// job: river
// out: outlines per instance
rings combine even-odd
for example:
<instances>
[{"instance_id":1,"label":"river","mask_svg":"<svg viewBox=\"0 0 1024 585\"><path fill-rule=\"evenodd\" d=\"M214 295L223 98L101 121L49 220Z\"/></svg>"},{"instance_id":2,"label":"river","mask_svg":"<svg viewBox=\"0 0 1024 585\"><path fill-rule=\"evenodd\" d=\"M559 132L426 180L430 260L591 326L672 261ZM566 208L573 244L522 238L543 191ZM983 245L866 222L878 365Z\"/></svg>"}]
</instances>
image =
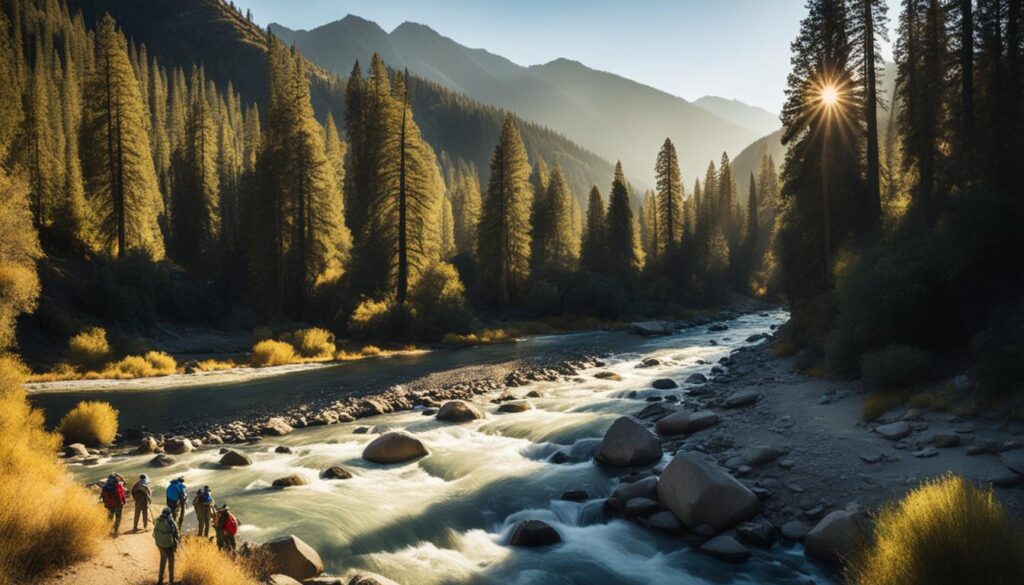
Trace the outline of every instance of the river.
<instances>
[{"instance_id":1,"label":"river","mask_svg":"<svg viewBox=\"0 0 1024 585\"><path fill-rule=\"evenodd\" d=\"M543 397L531 400L535 408L522 413L498 414L491 403L479 405L487 411L486 419L460 425L445 424L414 411L363 419L352 423L298 430L288 436L238 448L254 459L250 467L221 469L217 449L204 449L179 458L171 468L148 468L149 456L116 457L92 467L72 466L73 472L84 481L102 478L116 470L132 481L140 472L151 474L158 503L170 478L183 475L192 490L210 484L218 501L229 503L241 522L240 539L262 541L286 534L298 535L320 553L330 574L369 569L405 585L477 584L550 585L766 583L783 584L830 583L835 575L806 560L799 547L756 550L748 563L736 566L713 560L669 537L603 513L603 502L619 480L590 461L604 431L617 416L638 411L645 395L677 393L650 389L652 379L667 377L681 380L695 372L707 373L712 363L788 316L782 311L730 320L728 332L711 333L701 326L664 338L643 339L620 333L602 332L533 338L513 344L345 364L236 385L132 392L33 396L35 404L54 409L84 398L111 400L122 412L123 424L164 426L175 419L161 409L202 407L231 413L253 405L279 404L370 384L390 384L431 371L577 347L611 351L606 367L622 376L622 381L596 380L588 370L580 374L587 382L542 382L514 389L519 396L536 389ZM431 452L427 457L405 464L382 466L361 460L361 451L378 433L399 428L419 436ZM541 519L558 529L564 542L544 549L517 549L502 544L512 526L521 519ZM318 472L331 465L344 465L355 477L341 481L320 480ZM309 485L284 489L270 488L270 481L291 474L303 475ZM558 500L562 491L585 489L592 500L579 503ZM575 462L554 465L546 459L559 449L569 452ZM637 370L636 364L645 357L657 357L662 365ZM279 444L292 448L292 454L274 453ZM195 528L191 511L184 528ZM371 427L368 434L353 433L361 426ZM641 400L627 397L635 389Z\"/></svg>"}]
</instances>

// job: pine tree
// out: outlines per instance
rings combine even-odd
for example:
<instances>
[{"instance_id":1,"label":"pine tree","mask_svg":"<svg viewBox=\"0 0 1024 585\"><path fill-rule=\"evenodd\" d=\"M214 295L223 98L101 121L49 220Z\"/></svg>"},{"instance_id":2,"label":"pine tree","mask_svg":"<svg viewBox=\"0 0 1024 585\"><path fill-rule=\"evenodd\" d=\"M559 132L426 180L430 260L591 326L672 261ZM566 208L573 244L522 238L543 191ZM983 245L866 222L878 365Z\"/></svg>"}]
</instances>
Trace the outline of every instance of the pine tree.
<instances>
[{"instance_id":1,"label":"pine tree","mask_svg":"<svg viewBox=\"0 0 1024 585\"><path fill-rule=\"evenodd\" d=\"M757 269L759 265L758 257L758 251L760 248L760 232L759 205L757 186L753 172L751 172L749 182L744 250L746 255L745 267L743 267L746 277L753 270Z\"/></svg>"},{"instance_id":2,"label":"pine tree","mask_svg":"<svg viewBox=\"0 0 1024 585\"><path fill-rule=\"evenodd\" d=\"M481 289L489 301L499 307L507 307L521 300L529 273L531 236L529 223L532 204L532 191L529 180L530 168L525 150L513 117L510 113L506 118L491 161L487 194L482 207L479 225L477 250Z\"/></svg>"},{"instance_id":3,"label":"pine tree","mask_svg":"<svg viewBox=\"0 0 1024 585\"><path fill-rule=\"evenodd\" d=\"M670 139L666 138L664 143L658 154L655 168L657 188L657 220L658 229L657 252L667 260L667 270L672 271L670 267L678 251L682 236L683 215L682 210L683 193L678 158L675 148Z\"/></svg>"},{"instance_id":4,"label":"pine tree","mask_svg":"<svg viewBox=\"0 0 1024 585\"><path fill-rule=\"evenodd\" d=\"M572 196L560 165L556 160L547 181L547 191L544 198L544 204L540 208L534 203L534 231L538 225L543 225L546 236L541 247L534 246L533 253L534 272L539 274L563 272L567 272L575 268L579 258L579 242L574 236L572 222Z\"/></svg>"},{"instance_id":5,"label":"pine tree","mask_svg":"<svg viewBox=\"0 0 1024 585\"><path fill-rule=\"evenodd\" d=\"M605 226L606 214L603 199L596 184L591 190L588 199L588 204L586 218L581 245L581 252L580 263L582 268L594 272L601 272L605 269L606 247L607 243Z\"/></svg>"},{"instance_id":6,"label":"pine tree","mask_svg":"<svg viewBox=\"0 0 1024 585\"><path fill-rule=\"evenodd\" d=\"M62 86L63 127L62 132L65 137L64 152L63 197L56 219L56 229L67 248L88 241L90 237L86 230L88 221L79 145L79 131L82 119L82 105L80 79L70 49L66 43L64 59L66 70Z\"/></svg>"},{"instance_id":7,"label":"pine tree","mask_svg":"<svg viewBox=\"0 0 1024 585\"><path fill-rule=\"evenodd\" d=\"M164 248L157 222L159 205L161 200L146 128L145 108L127 53L127 43L108 14L100 23L95 42L95 62L88 76L83 123L83 143L91 146L82 152L87 197L96 225L94 230L101 248L122 257L131 249L143 250L154 258L163 257Z\"/></svg>"},{"instance_id":8,"label":"pine tree","mask_svg":"<svg viewBox=\"0 0 1024 585\"><path fill-rule=\"evenodd\" d=\"M548 249L552 230L550 212L551 207L548 201L548 188L550 176L550 171L543 157L538 157L534 165L531 180L533 191L530 223L531 227L531 262L535 270L544 263L546 250Z\"/></svg>"},{"instance_id":9,"label":"pine tree","mask_svg":"<svg viewBox=\"0 0 1024 585\"><path fill-rule=\"evenodd\" d=\"M617 162L611 189L606 221L607 227L607 241L608 253L607 260L608 272L619 277L626 282L635 275L640 266L635 238L635 231L628 189L623 173L621 162Z\"/></svg>"},{"instance_id":10,"label":"pine tree","mask_svg":"<svg viewBox=\"0 0 1024 585\"><path fill-rule=\"evenodd\" d=\"M57 180L58 171L55 156L54 134L50 125L52 115L50 109L50 75L45 63L41 58L37 56L38 61L32 72L30 82L30 92L28 96L25 123L25 165L29 173L30 196L33 224L38 230L47 227L51 223L59 191L62 186ZM37 37L36 49L37 55L43 50L39 37Z\"/></svg>"},{"instance_id":11,"label":"pine tree","mask_svg":"<svg viewBox=\"0 0 1024 585\"><path fill-rule=\"evenodd\" d=\"M11 146L22 122L24 114L21 97L22 92L19 75L19 64L21 60L20 46L16 45L9 32L13 26L4 11L0 11L0 163L5 163ZM15 22L13 28L20 40L20 26Z\"/></svg>"},{"instance_id":12,"label":"pine tree","mask_svg":"<svg viewBox=\"0 0 1024 585\"><path fill-rule=\"evenodd\" d=\"M881 223L880 168L879 155L879 133L877 119L877 108L879 103L876 68L882 63L879 48L879 39L887 41L887 8L885 0L851 0L850 7L851 36L855 39L851 51L852 67L860 70L858 98L865 129L866 203L866 214L871 226L877 228Z\"/></svg>"},{"instance_id":13,"label":"pine tree","mask_svg":"<svg viewBox=\"0 0 1024 585\"><path fill-rule=\"evenodd\" d=\"M439 224L439 238L440 260L448 260L457 253L455 244L454 229L454 215L451 201L447 196L443 196L441 200Z\"/></svg>"},{"instance_id":14,"label":"pine tree","mask_svg":"<svg viewBox=\"0 0 1024 585\"><path fill-rule=\"evenodd\" d=\"M471 254L475 252L477 228L480 219L481 207L481 198L479 180L476 168L461 161L452 179L454 186L451 192L451 202L454 221L454 239L457 253L464 254Z\"/></svg>"}]
</instances>

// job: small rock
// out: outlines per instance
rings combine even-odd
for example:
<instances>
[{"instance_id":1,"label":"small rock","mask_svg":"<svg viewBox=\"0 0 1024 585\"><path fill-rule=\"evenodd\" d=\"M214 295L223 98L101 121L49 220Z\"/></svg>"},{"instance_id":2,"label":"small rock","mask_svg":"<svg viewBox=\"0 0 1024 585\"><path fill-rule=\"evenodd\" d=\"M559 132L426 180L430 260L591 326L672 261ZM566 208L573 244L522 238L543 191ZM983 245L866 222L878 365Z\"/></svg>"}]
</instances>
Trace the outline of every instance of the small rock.
<instances>
[{"instance_id":1,"label":"small rock","mask_svg":"<svg viewBox=\"0 0 1024 585\"><path fill-rule=\"evenodd\" d=\"M764 548L770 548L774 543L776 539L776 530L774 526L767 522L748 521L739 524L736 528L736 530L741 539L749 544Z\"/></svg>"},{"instance_id":2,"label":"small rock","mask_svg":"<svg viewBox=\"0 0 1024 585\"><path fill-rule=\"evenodd\" d=\"M330 480L342 480L349 479L353 476L348 470L340 466L331 466L321 472L320 477L321 479Z\"/></svg>"},{"instance_id":3,"label":"small rock","mask_svg":"<svg viewBox=\"0 0 1024 585\"><path fill-rule=\"evenodd\" d=\"M874 431L883 437L891 441L897 441L906 437L911 433L911 428L909 424L901 421L879 426Z\"/></svg>"},{"instance_id":4,"label":"small rock","mask_svg":"<svg viewBox=\"0 0 1024 585\"><path fill-rule=\"evenodd\" d=\"M804 542L806 555L830 562L837 563L844 559L850 559L856 554L860 545L867 540L870 535L870 527L863 515L855 511L844 510L833 512L826 516L810 531L806 535Z\"/></svg>"},{"instance_id":5,"label":"small rock","mask_svg":"<svg viewBox=\"0 0 1024 585\"><path fill-rule=\"evenodd\" d=\"M734 538L727 535L721 535L704 542L697 550L719 560L731 563L741 563L750 558L751 552Z\"/></svg>"},{"instance_id":6,"label":"small rock","mask_svg":"<svg viewBox=\"0 0 1024 585\"><path fill-rule=\"evenodd\" d=\"M726 399L724 406L727 408L737 408L751 405L758 401L760 395L757 391L749 390L736 393Z\"/></svg>"},{"instance_id":7,"label":"small rock","mask_svg":"<svg viewBox=\"0 0 1024 585\"><path fill-rule=\"evenodd\" d=\"M783 451L774 447L762 445L750 448L744 450L741 456L743 460L747 465L754 466L762 465L774 461L783 455Z\"/></svg>"},{"instance_id":8,"label":"small rock","mask_svg":"<svg viewBox=\"0 0 1024 585\"><path fill-rule=\"evenodd\" d=\"M404 462L427 455L428 451L421 441L408 433L395 431L383 434L370 443L364 450L362 455L363 459L376 463L385 464Z\"/></svg>"},{"instance_id":9,"label":"small rock","mask_svg":"<svg viewBox=\"0 0 1024 585\"><path fill-rule=\"evenodd\" d=\"M932 441L935 446L939 448L951 448L960 445L961 441L960 435L952 433L938 433L933 436Z\"/></svg>"},{"instance_id":10,"label":"small rock","mask_svg":"<svg viewBox=\"0 0 1024 585\"><path fill-rule=\"evenodd\" d=\"M453 400L443 404L437 413L436 418L442 421L456 423L463 423L484 418L483 413L468 403L460 400Z\"/></svg>"},{"instance_id":11,"label":"small rock","mask_svg":"<svg viewBox=\"0 0 1024 585\"><path fill-rule=\"evenodd\" d=\"M244 454L233 450L227 450L223 455L219 462L221 466L232 467L247 466L252 464L251 458Z\"/></svg>"},{"instance_id":12,"label":"small rock","mask_svg":"<svg viewBox=\"0 0 1024 585\"><path fill-rule=\"evenodd\" d=\"M639 497L628 500L624 508L624 511L627 518L645 518L659 511L659 503L649 498Z\"/></svg>"},{"instance_id":13,"label":"small rock","mask_svg":"<svg viewBox=\"0 0 1024 585\"><path fill-rule=\"evenodd\" d=\"M260 430L260 434L271 436L283 436L292 433L293 429L282 417L272 417L264 424Z\"/></svg>"},{"instance_id":14,"label":"small rock","mask_svg":"<svg viewBox=\"0 0 1024 585\"><path fill-rule=\"evenodd\" d=\"M783 537L795 541L803 541L811 529L803 522L796 520L792 520L782 525L780 531Z\"/></svg>"},{"instance_id":15,"label":"small rock","mask_svg":"<svg viewBox=\"0 0 1024 585\"><path fill-rule=\"evenodd\" d=\"M560 543L562 539L558 532L552 527L543 521L537 520L525 520L518 523L513 529L510 536L508 544L511 546L526 547L540 547Z\"/></svg>"},{"instance_id":16,"label":"small rock","mask_svg":"<svg viewBox=\"0 0 1024 585\"><path fill-rule=\"evenodd\" d=\"M307 483L305 479L302 476L295 474L276 479L272 482L272 486L278 488L292 487L306 485Z\"/></svg>"},{"instance_id":17,"label":"small rock","mask_svg":"<svg viewBox=\"0 0 1024 585\"><path fill-rule=\"evenodd\" d=\"M667 378L660 378L662 379L657 379L652 382L652 388L660 390L665 390L678 388L678 384L674 380Z\"/></svg>"},{"instance_id":18,"label":"small rock","mask_svg":"<svg viewBox=\"0 0 1024 585\"><path fill-rule=\"evenodd\" d=\"M153 467L167 467L173 465L176 461L172 456L165 454L159 454L149 461L149 465Z\"/></svg>"},{"instance_id":19,"label":"small rock","mask_svg":"<svg viewBox=\"0 0 1024 585\"><path fill-rule=\"evenodd\" d=\"M268 570L272 573L285 575L297 580L305 579L319 576L323 571L323 563L318 553L298 537L291 535L278 538L265 543L261 548L268 551Z\"/></svg>"},{"instance_id":20,"label":"small rock","mask_svg":"<svg viewBox=\"0 0 1024 585\"><path fill-rule=\"evenodd\" d=\"M919 458L927 458L936 456L940 453L938 450L932 447L926 447L922 449L912 453L913 456Z\"/></svg>"},{"instance_id":21,"label":"small rock","mask_svg":"<svg viewBox=\"0 0 1024 585\"><path fill-rule=\"evenodd\" d=\"M280 445L282 446L277 446L275 449L275 453L282 454L292 454L293 452L291 448L286 446Z\"/></svg>"},{"instance_id":22,"label":"small rock","mask_svg":"<svg viewBox=\"0 0 1024 585\"><path fill-rule=\"evenodd\" d=\"M165 440L163 447L165 453L173 455L186 454L194 450L194 445L190 439L178 437L174 437Z\"/></svg>"},{"instance_id":23,"label":"small rock","mask_svg":"<svg viewBox=\"0 0 1024 585\"><path fill-rule=\"evenodd\" d=\"M689 384L701 384L707 382L707 379L705 375L700 373L694 373L687 377L688 378L684 381Z\"/></svg>"},{"instance_id":24,"label":"small rock","mask_svg":"<svg viewBox=\"0 0 1024 585\"><path fill-rule=\"evenodd\" d=\"M664 510L653 514L646 518L646 523L651 527L669 533L677 533L682 531L683 527L682 523L670 511Z\"/></svg>"},{"instance_id":25,"label":"small rock","mask_svg":"<svg viewBox=\"0 0 1024 585\"><path fill-rule=\"evenodd\" d=\"M532 408L532 406L529 402L523 401L515 401L513 402L505 402L498 407L497 412L502 413L520 413L528 410Z\"/></svg>"},{"instance_id":26,"label":"small rock","mask_svg":"<svg viewBox=\"0 0 1024 585\"><path fill-rule=\"evenodd\" d=\"M601 371L594 374L594 377L598 379L614 381L622 381L622 377L618 374L614 372L608 371Z\"/></svg>"},{"instance_id":27,"label":"small rock","mask_svg":"<svg viewBox=\"0 0 1024 585\"><path fill-rule=\"evenodd\" d=\"M563 492L560 499L564 501L581 502L586 502L589 498L589 494L584 490L568 490Z\"/></svg>"}]
</instances>

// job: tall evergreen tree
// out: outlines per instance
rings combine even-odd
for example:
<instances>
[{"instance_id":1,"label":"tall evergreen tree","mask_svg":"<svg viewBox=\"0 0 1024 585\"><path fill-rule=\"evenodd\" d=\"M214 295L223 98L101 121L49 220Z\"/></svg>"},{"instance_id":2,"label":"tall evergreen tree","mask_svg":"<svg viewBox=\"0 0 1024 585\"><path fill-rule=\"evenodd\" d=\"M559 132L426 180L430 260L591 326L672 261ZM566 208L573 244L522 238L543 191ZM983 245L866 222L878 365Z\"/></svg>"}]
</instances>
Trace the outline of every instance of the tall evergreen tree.
<instances>
[{"instance_id":1,"label":"tall evergreen tree","mask_svg":"<svg viewBox=\"0 0 1024 585\"><path fill-rule=\"evenodd\" d=\"M475 167L461 161L451 180L454 184L451 193L451 202L453 217L453 226L455 247L458 253L474 254L477 236L477 226L480 219L481 207L481 198L478 174Z\"/></svg>"},{"instance_id":2,"label":"tall evergreen tree","mask_svg":"<svg viewBox=\"0 0 1024 585\"><path fill-rule=\"evenodd\" d=\"M605 269L606 247L607 243L605 224L606 216L604 202L598 187L594 185L591 190L588 197L588 204L581 246L580 264L583 269L595 272L601 272Z\"/></svg>"},{"instance_id":3,"label":"tall evergreen tree","mask_svg":"<svg viewBox=\"0 0 1024 585\"><path fill-rule=\"evenodd\" d=\"M486 197L483 203L479 225L477 250L481 288L489 301L499 307L507 307L522 299L530 265L531 232L529 223L532 204L532 189L529 181L530 171L527 155L513 117L510 113L506 118L490 166L490 175Z\"/></svg>"},{"instance_id":4,"label":"tall evergreen tree","mask_svg":"<svg viewBox=\"0 0 1024 585\"><path fill-rule=\"evenodd\" d=\"M607 227L607 271L621 278L625 281L634 276L640 266L635 237L635 230L629 196L629 192L622 169L621 162L617 161L609 199L606 223Z\"/></svg>"},{"instance_id":5,"label":"tall evergreen tree","mask_svg":"<svg viewBox=\"0 0 1024 585\"><path fill-rule=\"evenodd\" d=\"M885 0L852 0L850 6L851 11L849 20L854 44L851 50L852 64L854 68L860 70L858 88L858 99L862 114L866 136L865 144L866 188L866 212L868 220L873 227L879 227L881 222L880 168L879 155L879 134L877 116L879 98L877 88L878 83L876 69L882 62L879 47L879 40L888 40L887 29L887 8Z\"/></svg>"},{"instance_id":6,"label":"tall evergreen tree","mask_svg":"<svg viewBox=\"0 0 1024 585\"><path fill-rule=\"evenodd\" d=\"M541 225L546 237L540 246L533 246L533 257L534 271L539 274L554 272L566 272L575 268L579 258L579 242L574 236L572 221L572 195L557 159L547 180L547 189L542 206L534 205L534 221L533 226L535 233Z\"/></svg>"},{"instance_id":7,"label":"tall evergreen tree","mask_svg":"<svg viewBox=\"0 0 1024 585\"><path fill-rule=\"evenodd\" d=\"M666 138L664 143L658 154L655 170L657 187L657 220L659 228L658 239L658 251L670 265L677 252L682 238L683 215L682 210L683 192L678 157L674 146L670 139Z\"/></svg>"}]
</instances>

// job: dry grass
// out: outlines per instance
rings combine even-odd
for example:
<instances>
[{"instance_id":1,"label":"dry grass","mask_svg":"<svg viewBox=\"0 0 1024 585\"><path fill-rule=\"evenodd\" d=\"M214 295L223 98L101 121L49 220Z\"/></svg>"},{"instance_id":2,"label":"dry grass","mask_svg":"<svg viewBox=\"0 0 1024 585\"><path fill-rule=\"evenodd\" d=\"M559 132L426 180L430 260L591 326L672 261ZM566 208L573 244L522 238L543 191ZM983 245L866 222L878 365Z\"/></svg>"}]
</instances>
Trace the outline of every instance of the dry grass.
<instances>
[{"instance_id":1,"label":"dry grass","mask_svg":"<svg viewBox=\"0 0 1024 585\"><path fill-rule=\"evenodd\" d=\"M0 357L0 467L4 480L0 485L0 585L37 582L49 572L87 558L94 554L108 529L104 514L95 497L73 482L55 457L61 440L59 435L44 431L42 413L30 408L21 385L26 370L10 358ZM33 503L42 505L31 505L31 513L26 513L26 506Z\"/></svg>"},{"instance_id":2,"label":"dry grass","mask_svg":"<svg viewBox=\"0 0 1024 585\"><path fill-rule=\"evenodd\" d=\"M154 351L149 351L143 356L128 356L116 362L108 364L100 369L80 372L67 364L58 364L49 372L29 375L28 382L43 382L79 380L114 379L130 379L171 375L177 373L177 364L174 358L167 353Z\"/></svg>"},{"instance_id":3,"label":"dry grass","mask_svg":"<svg viewBox=\"0 0 1024 585\"><path fill-rule=\"evenodd\" d=\"M321 328L309 328L296 331L292 334L292 344L301 356L308 358L326 358L330 359L335 354L336 348L333 334Z\"/></svg>"},{"instance_id":4,"label":"dry grass","mask_svg":"<svg viewBox=\"0 0 1024 585\"><path fill-rule=\"evenodd\" d=\"M443 342L446 346L457 347L467 347L477 345L482 345L507 342L515 339L504 329L486 329L479 332L464 334L449 333L444 336Z\"/></svg>"},{"instance_id":5,"label":"dry grass","mask_svg":"<svg viewBox=\"0 0 1024 585\"><path fill-rule=\"evenodd\" d=\"M92 401L85 401L80 403L63 417L58 426L58 430L63 437L66 444L77 443L93 446L110 444L116 436L118 425L118 411L106 402Z\"/></svg>"},{"instance_id":6,"label":"dry grass","mask_svg":"<svg viewBox=\"0 0 1024 585\"><path fill-rule=\"evenodd\" d=\"M219 550L215 544L205 539L186 537L182 542L179 552L179 572L181 585L259 585L266 576L265 560L258 555L247 557L233 557Z\"/></svg>"},{"instance_id":7,"label":"dry grass","mask_svg":"<svg viewBox=\"0 0 1024 585\"><path fill-rule=\"evenodd\" d=\"M197 362L194 367L196 371L204 372L219 371L230 369L238 367L238 364L232 360L218 360L213 358Z\"/></svg>"},{"instance_id":8,"label":"dry grass","mask_svg":"<svg viewBox=\"0 0 1024 585\"><path fill-rule=\"evenodd\" d=\"M253 346L251 362L254 367L262 367L291 364L299 361L294 349L291 345L285 342L267 339L259 342Z\"/></svg>"},{"instance_id":9,"label":"dry grass","mask_svg":"<svg viewBox=\"0 0 1024 585\"><path fill-rule=\"evenodd\" d=\"M94 371L101 370L111 359L111 349L108 342L105 329L98 327L94 327L81 332L70 339L68 346L68 359L72 365L86 371Z\"/></svg>"},{"instance_id":10,"label":"dry grass","mask_svg":"<svg viewBox=\"0 0 1024 585\"><path fill-rule=\"evenodd\" d=\"M926 483L911 492L901 501L883 508L876 521L875 541L859 558L854 559L847 573L848 580L855 585L957 585L967 583L983 583L987 585L1019 585L1024 574L1024 532L999 504L991 490L979 489L961 477L951 475Z\"/></svg>"},{"instance_id":11,"label":"dry grass","mask_svg":"<svg viewBox=\"0 0 1024 585\"><path fill-rule=\"evenodd\" d=\"M863 417L866 422L875 421L889 410L904 403L907 399L906 393L898 392L892 392L872 391L865 398L863 406Z\"/></svg>"}]
</instances>

